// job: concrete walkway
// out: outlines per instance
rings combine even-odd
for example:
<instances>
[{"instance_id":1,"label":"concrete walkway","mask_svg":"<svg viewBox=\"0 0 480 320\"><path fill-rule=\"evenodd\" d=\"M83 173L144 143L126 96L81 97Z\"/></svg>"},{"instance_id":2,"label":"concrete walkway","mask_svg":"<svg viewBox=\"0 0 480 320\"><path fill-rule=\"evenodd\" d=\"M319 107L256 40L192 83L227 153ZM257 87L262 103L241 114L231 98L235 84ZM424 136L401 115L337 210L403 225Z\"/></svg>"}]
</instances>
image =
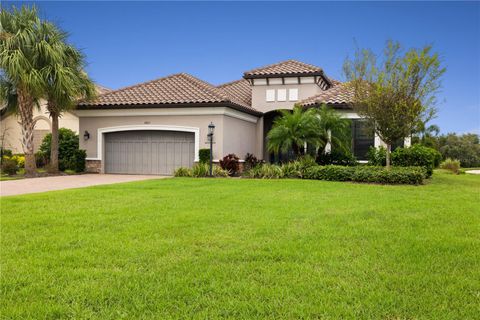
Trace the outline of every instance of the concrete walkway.
<instances>
[{"instance_id":1,"label":"concrete walkway","mask_svg":"<svg viewBox=\"0 0 480 320\"><path fill-rule=\"evenodd\" d=\"M5 196L26 194L50 191L84 187L98 185L119 183L152 179L169 178L165 176L141 175L124 175L102 174L85 174L81 175L61 176L44 177L25 179L0 181L0 196Z\"/></svg>"}]
</instances>

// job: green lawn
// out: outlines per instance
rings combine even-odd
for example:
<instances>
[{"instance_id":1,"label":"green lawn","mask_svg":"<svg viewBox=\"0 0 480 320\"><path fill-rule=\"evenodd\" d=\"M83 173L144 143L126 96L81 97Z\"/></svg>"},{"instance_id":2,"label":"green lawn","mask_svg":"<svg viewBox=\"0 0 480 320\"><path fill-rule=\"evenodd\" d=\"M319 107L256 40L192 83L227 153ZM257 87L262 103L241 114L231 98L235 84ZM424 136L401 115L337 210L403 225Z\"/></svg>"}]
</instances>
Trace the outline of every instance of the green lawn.
<instances>
[{"instance_id":1,"label":"green lawn","mask_svg":"<svg viewBox=\"0 0 480 320\"><path fill-rule=\"evenodd\" d=\"M195 179L177 179L155 180L5 198L1 199L1 317L6 318L70 318L117 319L154 318L213 319L217 318L250 319L266 318L277 319L478 319L480 314L480 176L437 173L425 186L390 186L299 180Z\"/></svg>"}]
</instances>

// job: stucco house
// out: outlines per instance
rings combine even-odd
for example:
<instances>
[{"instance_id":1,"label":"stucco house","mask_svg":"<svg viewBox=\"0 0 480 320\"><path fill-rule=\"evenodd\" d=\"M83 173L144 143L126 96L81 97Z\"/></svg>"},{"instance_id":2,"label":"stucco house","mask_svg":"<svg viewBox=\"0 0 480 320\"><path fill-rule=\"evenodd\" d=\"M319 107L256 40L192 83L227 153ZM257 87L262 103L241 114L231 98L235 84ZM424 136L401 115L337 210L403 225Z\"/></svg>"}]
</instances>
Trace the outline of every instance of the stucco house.
<instances>
[{"instance_id":1,"label":"stucco house","mask_svg":"<svg viewBox=\"0 0 480 320\"><path fill-rule=\"evenodd\" d=\"M18 115L3 108L0 111L0 147L11 150L14 154L19 153L23 153L22 138L22 134L19 115ZM35 152L38 150L45 135L51 132L51 121L47 109L47 103L45 100L41 100L38 108L35 108L33 112L33 117L35 122L34 135L34 144ZM72 112L64 112L59 120L59 127L71 129L75 132L79 133L79 120L77 115ZM96 85L97 94L101 94L111 91L103 86Z\"/></svg>"},{"instance_id":2,"label":"stucco house","mask_svg":"<svg viewBox=\"0 0 480 320\"><path fill-rule=\"evenodd\" d=\"M268 161L271 156L266 149L266 135L279 109L292 109L296 102L309 107L316 107L324 103L336 109L343 117L352 119L352 150L359 159L363 159L369 146L379 146L382 142L365 128L364 122L352 109L350 103L352 95L342 83L329 78L320 67L293 60L289 60L244 72L242 79L216 86L185 73L176 74L102 94L95 101L80 103L75 113L79 117L80 147L87 150L87 166L90 171L109 173L154 174L172 174L176 167L190 166L198 160L198 149L208 147L207 136L208 125L212 122L215 126L213 157L216 162L226 154L234 153L241 157L250 152Z\"/></svg>"}]
</instances>

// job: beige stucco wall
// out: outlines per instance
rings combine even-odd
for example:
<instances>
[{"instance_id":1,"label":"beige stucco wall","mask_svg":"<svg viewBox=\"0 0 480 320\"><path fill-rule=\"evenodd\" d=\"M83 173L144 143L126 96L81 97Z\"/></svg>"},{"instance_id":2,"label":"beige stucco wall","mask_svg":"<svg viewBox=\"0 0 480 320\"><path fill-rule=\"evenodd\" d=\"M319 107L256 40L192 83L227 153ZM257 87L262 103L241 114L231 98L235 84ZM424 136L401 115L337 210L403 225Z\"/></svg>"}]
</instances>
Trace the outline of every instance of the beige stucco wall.
<instances>
[{"instance_id":1,"label":"beige stucco wall","mask_svg":"<svg viewBox=\"0 0 480 320\"><path fill-rule=\"evenodd\" d=\"M223 130L223 149L224 155L234 153L241 159L243 159L247 153L256 153L256 123L248 122L243 120L225 116L223 120L224 129Z\"/></svg>"},{"instance_id":2,"label":"beige stucco wall","mask_svg":"<svg viewBox=\"0 0 480 320\"><path fill-rule=\"evenodd\" d=\"M252 106L256 109L260 111L265 113L269 111L281 109L292 109L295 103L312 96L320 93L322 89L318 85L313 83L314 84L289 84L281 85L258 85L252 86ZM283 102L273 101L275 102L266 102L266 90L270 89L287 89L287 101ZM298 88L298 101L288 101L288 89L293 89Z\"/></svg>"},{"instance_id":3,"label":"beige stucco wall","mask_svg":"<svg viewBox=\"0 0 480 320\"><path fill-rule=\"evenodd\" d=\"M11 114L0 119L0 138L4 140L0 140L0 144L5 148L13 151L13 153L23 153L22 139L22 135L19 115ZM42 101L39 109L35 109L33 115L34 119L37 119L35 130L51 130L51 122L46 107L46 103ZM77 116L72 113L68 112L63 114L59 121L59 126L62 128L67 128L79 133L79 121ZM39 146L35 146L35 150L37 150Z\"/></svg>"},{"instance_id":4,"label":"beige stucco wall","mask_svg":"<svg viewBox=\"0 0 480 320\"><path fill-rule=\"evenodd\" d=\"M150 109L136 110L132 109L124 110L76 110L79 116L80 148L87 150L87 158L93 159L98 158L103 158L103 154L98 156L98 133L99 129L115 127L136 126L142 126L147 131L149 126L164 126L191 127L199 129L199 149L209 147L207 140L208 125L213 122L215 126L213 153L214 159L221 159L226 153L235 153L242 157L248 152L254 152L256 140L256 117L231 110L226 110L225 113L234 113L235 117L224 114L221 108L205 109L178 109ZM86 130L90 133L90 139L85 141L82 136Z\"/></svg>"}]
</instances>

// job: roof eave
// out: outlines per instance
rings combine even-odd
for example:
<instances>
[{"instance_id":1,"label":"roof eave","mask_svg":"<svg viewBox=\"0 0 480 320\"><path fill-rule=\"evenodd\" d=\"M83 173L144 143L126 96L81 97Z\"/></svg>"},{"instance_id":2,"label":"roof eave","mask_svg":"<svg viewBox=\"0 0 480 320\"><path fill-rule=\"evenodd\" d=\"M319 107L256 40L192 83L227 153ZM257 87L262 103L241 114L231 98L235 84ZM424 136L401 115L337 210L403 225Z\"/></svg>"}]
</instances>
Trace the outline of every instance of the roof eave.
<instances>
[{"instance_id":1,"label":"roof eave","mask_svg":"<svg viewBox=\"0 0 480 320\"><path fill-rule=\"evenodd\" d=\"M162 103L126 104L81 104L77 105L77 110L109 110L120 109L141 108L177 108L200 107L229 107L236 110L249 114L257 116L261 116L263 113L258 111L252 110L247 107L234 103L227 101L223 102L203 102L181 103Z\"/></svg>"},{"instance_id":2,"label":"roof eave","mask_svg":"<svg viewBox=\"0 0 480 320\"><path fill-rule=\"evenodd\" d=\"M244 74L243 78L246 79L255 79L264 78L285 77L289 77L310 76L321 76L325 78L326 78L323 72L324 71L318 71L314 72L310 72L292 73L280 73L262 74L256 75L248 74ZM329 82L328 78L325 80Z\"/></svg>"}]
</instances>

